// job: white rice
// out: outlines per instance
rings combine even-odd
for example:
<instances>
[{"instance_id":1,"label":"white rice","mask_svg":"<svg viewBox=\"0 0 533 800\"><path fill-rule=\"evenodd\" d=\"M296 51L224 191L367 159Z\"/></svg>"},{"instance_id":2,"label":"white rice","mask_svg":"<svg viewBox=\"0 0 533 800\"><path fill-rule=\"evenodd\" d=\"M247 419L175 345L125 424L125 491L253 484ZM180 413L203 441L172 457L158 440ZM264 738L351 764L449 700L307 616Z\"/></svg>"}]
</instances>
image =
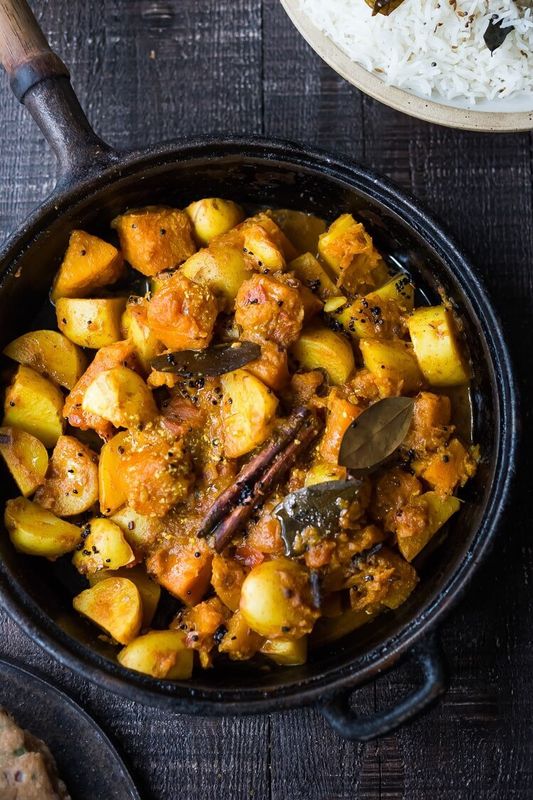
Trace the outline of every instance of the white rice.
<instances>
[{"instance_id":1,"label":"white rice","mask_svg":"<svg viewBox=\"0 0 533 800\"><path fill-rule=\"evenodd\" d=\"M465 101L469 104L524 94L533 96L533 9L518 8L512 0L445 0L406 0L388 16L381 15L371 16L371 10L364 0L300 0L301 6L317 27L321 29L353 59L369 71L377 73L384 81L420 96ZM502 45L491 54L482 39L491 18L495 14L504 19L503 26L515 26Z\"/></svg>"}]
</instances>

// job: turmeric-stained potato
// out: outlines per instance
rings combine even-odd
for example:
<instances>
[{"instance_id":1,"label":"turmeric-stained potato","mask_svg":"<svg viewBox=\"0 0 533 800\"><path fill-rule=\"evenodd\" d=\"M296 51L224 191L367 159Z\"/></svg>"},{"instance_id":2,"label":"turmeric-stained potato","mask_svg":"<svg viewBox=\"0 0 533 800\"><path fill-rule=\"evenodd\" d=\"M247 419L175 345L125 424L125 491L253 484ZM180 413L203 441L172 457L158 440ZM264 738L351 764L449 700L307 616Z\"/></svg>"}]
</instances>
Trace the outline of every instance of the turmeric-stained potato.
<instances>
[{"instance_id":1,"label":"turmeric-stained potato","mask_svg":"<svg viewBox=\"0 0 533 800\"><path fill-rule=\"evenodd\" d=\"M344 384L355 369L355 361L352 347L345 337L321 325L314 325L305 329L292 347L291 352L299 367L306 370L322 369L326 371L332 383L337 385Z\"/></svg>"},{"instance_id":2,"label":"turmeric-stained potato","mask_svg":"<svg viewBox=\"0 0 533 800\"><path fill-rule=\"evenodd\" d=\"M321 483L341 480L345 480L347 476L347 469L338 465L327 462L319 462L312 465L306 472L304 485L307 487Z\"/></svg>"},{"instance_id":3,"label":"turmeric-stained potato","mask_svg":"<svg viewBox=\"0 0 533 800\"><path fill-rule=\"evenodd\" d=\"M175 268L192 255L196 249L191 222L184 211L164 206L149 206L132 210L115 218L111 224L117 231L125 259L136 269L145 275L152 276L164 270Z\"/></svg>"},{"instance_id":4,"label":"turmeric-stained potato","mask_svg":"<svg viewBox=\"0 0 533 800\"><path fill-rule=\"evenodd\" d=\"M375 284L372 273L382 258L373 245L372 238L365 230L363 225L355 221L351 214L343 214L331 224L328 230L320 236L318 249L321 258L337 277L337 286L344 288L349 292L354 293L360 292L362 287Z\"/></svg>"},{"instance_id":5,"label":"turmeric-stained potato","mask_svg":"<svg viewBox=\"0 0 533 800\"><path fill-rule=\"evenodd\" d=\"M225 453L228 458L237 458L249 452L264 442L270 434L278 403L276 396L255 376L243 369L240 369L222 376L221 381L223 396L221 411Z\"/></svg>"},{"instance_id":6,"label":"turmeric-stained potato","mask_svg":"<svg viewBox=\"0 0 533 800\"><path fill-rule=\"evenodd\" d=\"M120 527L124 534L126 539L135 551L143 555L147 553L158 537L163 532L164 522L156 517L141 515L129 507L124 507L112 515L111 519Z\"/></svg>"},{"instance_id":7,"label":"turmeric-stained potato","mask_svg":"<svg viewBox=\"0 0 533 800\"><path fill-rule=\"evenodd\" d=\"M261 342L261 356L256 360L251 362L246 365L246 370L258 378L271 389L278 391L284 388L290 380L288 366L287 351L272 341Z\"/></svg>"},{"instance_id":8,"label":"turmeric-stained potato","mask_svg":"<svg viewBox=\"0 0 533 800\"><path fill-rule=\"evenodd\" d=\"M60 390L51 382L30 368L21 364L5 393L3 426L19 428L31 434L37 438L48 448L53 447L63 431L64 423L62 413L64 398Z\"/></svg>"},{"instance_id":9,"label":"turmeric-stained potato","mask_svg":"<svg viewBox=\"0 0 533 800\"><path fill-rule=\"evenodd\" d=\"M95 349L115 343L122 338L120 323L122 314L126 305L126 297L97 299L85 298L61 298L57 300L56 305L57 324L61 332L72 342L80 346Z\"/></svg>"},{"instance_id":10,"label":"turmeric-stained potato","mask_svg":"<svg viewBox=\"0 0 533 800\"><path fill-rule=\"evenodd\" d=\"M293 280L294 286L268 275L256 274L242 284L236 297L235 320L243 329L246 336L257 337L273 341L280 346L287 347L296 340L300 332L304 318L304 306L298 289L299 283Z\"/></svg>"},{"instance_id":11,"label":"turmeric-stained potato","mask_svg":"<svg viewBox=\"0 0 533 800\"><path fill-rule=\"evenodd\" d=\"M98 350L93 360L66 399L63 411L64 416L68 418L69 424L82 430L94 429L103 439L107 440L113 435L114 431L113 425L106 419L98 415L87 412L82 407L82 402L88 387L100 373L118 366L125 366L135 369L139 367L133 344L129 341L121 341Z\"/></svg>"},{"instance_id":12,"label":"turmeric-stained potato","mask_svg":"<svg viewBox=\"0 0 533 800\"><path fill-rule=\"evenodd\" d=\"M129 435L127 431L121 431L105 444L101 449L98 464L98 477L100 512L109 516L126 503L127 496L124 484L124 456L129 440Z\"/></svg>"},{"instance_id":13,"label":"turmeric-stained potato","mask_svg":"<svg viewBox=\"0 0 533 800\"><path fill-rule=\"evenodd\" d=\"M324 220L312 214L299 211L284 209L273 209L268 213L274 220L296 249L299 254L307 253L316 253L318 248L318 240L320 235L325 232L327 226Z\"/></svg>"},{"instance_id":14,"label":"turmeric-stained potato","mask_svg":"<svg viewBox=\"0 0 533 800\"><path fill-rule=\"evenodd\" d=\"M135 639L122 650L117 657L122 666L151 676L158 679L185 680L191 677L193 666L193 650L186 647L185 636L182 631L172 630L153 630Z\"/></svg>"},{"instance_id":15,"label":"turmeric-stained potato","mask_svg":"<svg viewBox=\"0 0 533 800\"><path fill-rule=\"evenodd\" d=\"M364 339L359 342L365 367L378 379L388 379L399 384L402 393L410 393L418 391L423 383L423 377L411 344L400 340L392 340Z\"/></svg>"},{"instance_id":16,"label":"turmeric-stained potato","mask_svg":"<svg viewBox=\"0 0 533 800\"><path fill-rule=\"evenodd\" d=\"M321 300L325 301L332 297L339 296L339 290L324 268L311 252L307 252L290 262L288 269L293 271L302 284L318 295ZM347 302L342 296L341 303Z\"/></svg>"},{"instance_id":17,"label":"turmeric-stained potato","mask_svg":"<svg viewBox=\"0 0 533 800\"><path fill-rule=\"evenodd\" d=\"M319 613L314 607L312 599L308 571L297 562L286 558L279 558L267 561L253 568L244 581L241 593L240 610L249 626L262 636L274 639L288 637L297 639L310 632Z\"/></svg>"},{"instance_id":18,"label":"turmeric-stained potato","mask_svg":"<svg viewBox=\"0 0 533 800\"><path fill-rule=\"evenodd\" d=\"M150 373L150 366L151 360L161 353L164 347L147 324L147 310L145 301L129 301L123 314L121 320L121 332L123 337L131 341L139 361L145 373Z\"/></svg>"},{"instance_id":19,"label":"turmeric-stained potato","mask_svg":"<svg viewBox=\"0 0 533 800\"><path fill-rule=\"evenodd\" d=\"M86 575L91 574L104 569L115 570L135 562L135 557L119 526L108 519L98 517L92 519L83 526L82 533L83 541L73 556L73 564L80 573Z\"/></svg>"},{"instance_id":20,"label":"turmeric-stained potato","mask_svg":"<svg viewBox=\"0 0 533 800\"><path fill-rule=\"evenodd\" d=\"M397 531L398 548L405 559L409 562L413 560L451 516L459 510L461 504L459 499L453 496L441 497L435 492L427 492L412 499L407 510L411 511L420 509L423 514L423 525L418 529L410 529L399 524Z\"/></svg>"},{"instance_id":21,"label":"turmeric-stained potato","mask_svg":"<svg viewBox=\"0 0 533 800\"><path fill-rule=\"evenodd\" d=\"M388 301L394 301L402 311L412 311L414 304L414 287L409 278L405 273L397 273L391 277L381 286L366 295L366 299L369 304L375 306Z\"/></svg>"},{"instance_id":22,"label":"turmeric-stained potato","mask_svg":"<svg viewBox=\"0 0 533 800\"><path fill-rule=\"evenodd\" d=\"M254 269L275 271L284 267L285 263L294 259L298 254L296 249L279 226L268 213L260 212L246 220L238 228L244 235L245 239L244 244L248 261Z\"/></svg>"},{"instance_id":23,"label":"turmeric-stained potato","mask_svg":"<svg viewBox=\"0 0 533 800\"><path fill-rule=\"evenodd\" d=\"M7 501L4 520L11 540L16 549L26 554L45 557L53 560L75 549L81 540L81 531L79 527L57 517L51 512L37 504L21 497Z\"/></svg>"},{"instance_id":24,"label":"turmeric-stained potato","mask_svg":"<svg viewBox=\"0 0 533 800\"><path fill-rule=\"evenodd\" d=\"M304 636L298 639L285 638L271 639L267 639L262 646L260 650L262 654L267 656L277 664L285 666L297 666L305 664L307 659L307 637Z\"/></svg>"},{"instance_id":25,"label":"turmeric-stained potato","mask_svg":"<svg viewBox=\"0 0 533 800\"><path fill-rule=\"evenodd\" d=\"M112 245L95 236L79 230L74 230L71 234L68 247L52 288L52 297L54 301L62 297L85 297L99 288L113 284L123 273L123 258L119 251Z\"/></svg>"},{"instance_id":26,"label":"turmeric-stained potato","mask_svg":"<svg viewBox=\"0 0 533 800\"><path fill-rule=\"evenodd\" d=\"M242 243L242 236L231 233L212 242L208 248L203 248L188 259L182 266L180 270L185 276L196 282L207 286L225 310L231 310L236 296L242 283L251 276L250 268L246 261Z\"/></svg>"},{"instance_id":27,"label":"turmeric-stained potato","mask_svg":"<svg viewBox=\"0 0 533 800\"><path fill-rule=\"evenodd\" d=\"M142 619L142 606L139 591L133 582L126 578L112 577L98 582L90 588L83 591L73 599L73 608L101 628L120 644L126 645L136 637L141 629Z\"/></svg>"},{"instance_id":28,"label":"turmeric-stained potato","mask_svg":"<svg viewBox=\"0 0 533 800\"><path fill-rule=\"evenodd\" d=\"M313 647L318 647L334 642L366 624L372 621L382 609L378 606L371 609L362 611L350 609L342 612L341 614L331 617L323 616L317 622L309 638Z\"/></svg>"},{"instance_id":29,"label":"turmeric-stained potato","mask_svg":"<svg viewBox=\"0 0 533 800\"><path fill-rule=\"evenodd\" d=\"M100 373L88 386L82 401L82 410L86 413L100 417L109 421L116 427L123 427L128 428L149 422L155 418L158 412L152 393L141 377L134 371L126 367L119 366Z\"/></svg>"},{"instance_id":30,"label":"turmeric-stained potato","mask_svg":"<svg viewBox=\"0 0 533 800\"><path fill-rule=\"evenodd\" d=\"M39 330L24 334L11 342L4 350L4 354L19 363L29 367L45 377L49 377L61 386L71 390L82 375L87 363L83 352L64 336L56 331L46 330Z\"/></svg>"},{"instance_id":31,"label":"turmeric-stained potato","mask_svg":"<svg viewBox=\"0 0 533 800\"><path fill-rule=\"evenodd\" d=\"M48 466L48 454L43 444L34 436L22 430L9 427L0 428L0 452L21 493L26 497L34 493L37 488L43 483Z\"/></svg>"},{"instance_id":32,"label":"turmeric-stained potato","mask_svg":"<svg viewBox=\"0 0 533 800\"><path fill-rule=\"evenodd\" d=\"M216 554L213 559L212 566L212 570L211 583L217 595L220 599L230 610L235 611L239 608L239 604L242 586L245 576L245 572L242 566L235 559Z\"/></svg>"},{"instance_id":33,"label":"turmeric-stained potato","mask_svg":"<svg viewBox=\"0 0 533 800\"><path fill-rule=\"evenodd\" d=\"M62 435L58 439L52 455L44 483L38 488L35 499L40 505L52 511L59 516L73 516L89 510L98 500L98 458L96 454L74 437Z\"/></svg>"},{"instance_id":34,"label":"turmeric-stained potato","mask_svg":"<svg viewBox=\"0 0 533 800\"><path fill-rule=\"evenodd\" d=\"M408 319L409 332L418 362L426 380L433 386L451 386L465 384L469 381L469 370L459 346L457 334L452 314L445 305L431 307L423 307L416 309Z\"/></svg>"},{"instance_id":35,"label":"turmeric-stained potato","mask_svg":"<svg viewBox=\"0 0 533 800\"><path fill-rule=\"evenodd\" d=\"M144 565L138 564L137 565L124 567L113 571L107 567L96 572L88 574L87 577L91 586L100 581L112 577L126 578L132 581L139 591L142 604L143 615L142 628L148 628L152 622L154 616L161 596L161 587L148 576Z\"/></svg>"},{"instance_id":36,"label":"turmeric-stained potato","mask_svg":"<svg viewBox=\"0 0 533 800\"><path fill-rule=\"evenodd\" d=\"M194 282L178 271L152 297L147 308L147 323L156 337L164 343L166 347L177 350L188 349L203 349L209 344L218 312L218 306L214 295L207 286Z\"/></svg>"},{"instance_id":37,"label":"turmeric-stained potato","mask_svg":"<svg viewBox=\"0 0 533 800\"><path fill-rule=\"evenodd\" d=\"M244 220L244 213L241 207L235 202L218 198L204 198L190 204L185 210L192 223L196 240L201 245L207 245L212 239L229 231Z\"/></svg>"}]
</instances>

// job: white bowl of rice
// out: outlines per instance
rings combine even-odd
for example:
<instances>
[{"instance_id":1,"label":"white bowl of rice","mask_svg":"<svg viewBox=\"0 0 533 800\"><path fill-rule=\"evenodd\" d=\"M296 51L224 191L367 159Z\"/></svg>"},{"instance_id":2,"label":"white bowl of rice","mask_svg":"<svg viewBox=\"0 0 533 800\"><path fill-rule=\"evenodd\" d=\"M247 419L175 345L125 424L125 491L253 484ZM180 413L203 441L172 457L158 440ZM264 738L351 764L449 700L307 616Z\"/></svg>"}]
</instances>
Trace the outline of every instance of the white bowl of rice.
<instances>
[{"instance_id":1,"label":"white bowl of rice","mask_svg":"<svg viewBox=\"0 0 533 800\"><path fill-rule=\"evenodd\" d=\"M489 131L521 131L533 129L533 0L404 0L387 15L374 14L365 0L280 0L295 25L314 50L340 75L367 94L391 107L428 121L456 128Z\"/></svg>"}]
</instances>

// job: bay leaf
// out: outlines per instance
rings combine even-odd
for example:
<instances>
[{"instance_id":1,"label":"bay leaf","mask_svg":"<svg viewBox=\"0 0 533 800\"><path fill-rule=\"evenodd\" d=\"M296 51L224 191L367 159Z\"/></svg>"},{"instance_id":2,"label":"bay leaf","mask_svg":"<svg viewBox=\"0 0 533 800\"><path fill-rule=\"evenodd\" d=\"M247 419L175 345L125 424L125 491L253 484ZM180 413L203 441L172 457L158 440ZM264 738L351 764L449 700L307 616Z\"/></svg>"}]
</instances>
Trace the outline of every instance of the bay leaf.
<instances>
[{"instance_id":1,"label":"bay leaf","mask_svg":"<svg viewBox=\"0 0 533 800\"><path fill-rule=\"evenodd\" d=\"M202 350L185 350L168 353L152 359L151 366L154 370L177 374L186 378L194 375L214 377L236 370L261 356L261 347L254 343L245 341L232 344L217 344Z\"/></svg>"},{"instance_id":2,"label":"bay leaf","mask_svg":"<svg viewBox=\"0 0 533 800\"><path fill-rule=\"evenodd\" d=\"M281 524L281 531L287 556L296 553L295 542L298 535L307 527L311 526L319 531L320 537L338 534L340 515L357 496L362 482L356 479L324 482L300 489L287 495L273 510L273 514Z\"/></svg>"},{"instance_id":3,"label":"bay leaf","mask_svg":"<svg viewBox=\"0 0 533 800\"><path fill-rule=\"evenodd\" d=\"M341 445L339 456L339 464L353 470L367 471L377 466L391 455L401 445L407 434L412 418L414 406L414 399L407 397L389 397L376 402L363 412L350 426L345 432Z\"/></svg>"}]
</instances>

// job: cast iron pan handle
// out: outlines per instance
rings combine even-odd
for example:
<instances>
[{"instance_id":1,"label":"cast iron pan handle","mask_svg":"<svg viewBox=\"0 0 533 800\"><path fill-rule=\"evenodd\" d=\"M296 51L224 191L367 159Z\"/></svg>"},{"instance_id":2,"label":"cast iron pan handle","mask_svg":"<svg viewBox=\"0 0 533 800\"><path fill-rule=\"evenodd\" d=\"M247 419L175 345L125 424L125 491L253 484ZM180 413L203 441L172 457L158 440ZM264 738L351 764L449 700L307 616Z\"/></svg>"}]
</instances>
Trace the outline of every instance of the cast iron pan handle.
<instances>
[{"instance_id":1,"label":"cast iron pan handle","mask_svg":"<svg viewBox=\"0 0 533 800\"><path fill-rule=\"evenodd\" d=\"M71 87L68 70L61 60L50 48L26 0L0 0L0 60L9 75L11 87L18 100L27 107L55 152L59 162L61 175L64 179L113 161L114 151L94 133Z\"/></svg>"},{"instance_id":2,"label":"cast iron pan handle","mask_svg":"<svg viewBox=\"0 0 533 800\"><path fill-rule=\"evenodd\" d=\"M349 700L351 691L345 691L321 705L320 710L337 733L344 738L359 741L368 741L386 734L395 729L419 713L446 690L446 682L444 662L439 643L435 635L433 635L414 649L411 654L417 660L422 672L422 685L392 708L366 718L359 718L350 707Z\"/></svg>"}]
</instances>

